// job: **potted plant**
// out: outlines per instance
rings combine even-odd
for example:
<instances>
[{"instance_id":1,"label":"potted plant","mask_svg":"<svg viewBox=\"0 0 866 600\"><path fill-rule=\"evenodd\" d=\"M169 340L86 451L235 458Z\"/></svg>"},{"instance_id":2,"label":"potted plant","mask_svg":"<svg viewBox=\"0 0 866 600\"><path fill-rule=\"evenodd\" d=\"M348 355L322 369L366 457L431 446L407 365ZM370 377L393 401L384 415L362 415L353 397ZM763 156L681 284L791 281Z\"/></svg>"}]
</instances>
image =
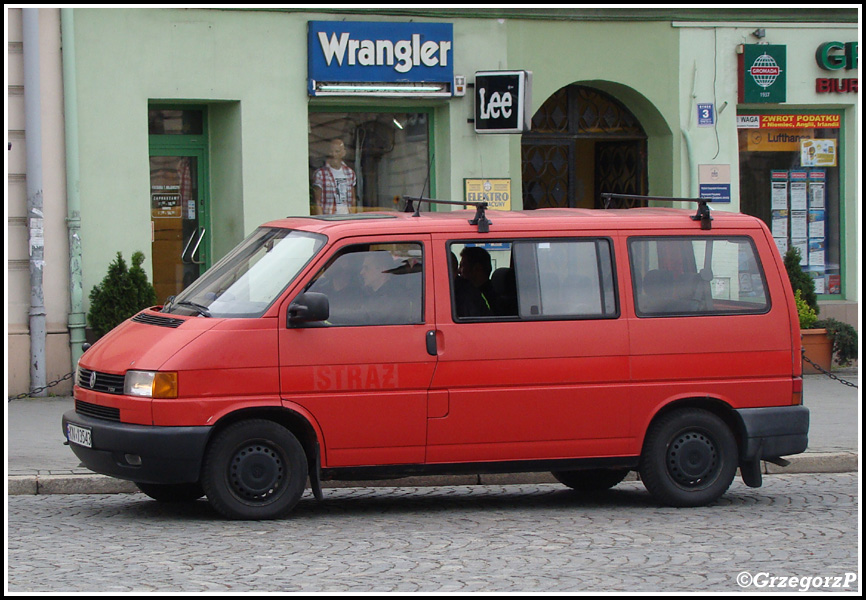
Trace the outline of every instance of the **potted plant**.
<instances>
[{"instance_id":1,"label":"potted plant","mask_svg":"<svg viewBox=\"0 0 866 600\"><path fill-rule=\"evenodd\" d=\"M823 329L827 332L827 336L832 340L832 354L837 365L844 366L850 366L854 360L858 359L859 343L858 331L851 325L832 318L827 318L815 322L813 327Z\"/></svg>"},{"instance_id":2,"label":"potted plant","mask_svg":"<svg viewBox=\"0 0 866 600\"><path fill-rule=\"evenodd\" d=\"M821 369L829 371L832 365L832 340L828 335L827 329L815 327L818 320L816 311L803 299L802 291L798 289L794 292L799 317L803 350L805 356L819 367L817 368L807 361L803 360L803 372L807 374L821 373Z\"/></svg>"},{"instance_id":3,"label":"potted plant","mask_svg":"<svg viewBox=\"0 0 866 600\"><path fill-rule=\"evenodd\" d=\"M785 253L784 262L796 299L805 356L825 371L830 371L834 358L839 365L848 366L858 356L859 344L857 331L850 325L831 318L819 320L817 300L813 279L800 267L801 255L799 249L792 247ZM804 373L821 373L819 369L804 361Z\"/></svg>"}]
</instances>

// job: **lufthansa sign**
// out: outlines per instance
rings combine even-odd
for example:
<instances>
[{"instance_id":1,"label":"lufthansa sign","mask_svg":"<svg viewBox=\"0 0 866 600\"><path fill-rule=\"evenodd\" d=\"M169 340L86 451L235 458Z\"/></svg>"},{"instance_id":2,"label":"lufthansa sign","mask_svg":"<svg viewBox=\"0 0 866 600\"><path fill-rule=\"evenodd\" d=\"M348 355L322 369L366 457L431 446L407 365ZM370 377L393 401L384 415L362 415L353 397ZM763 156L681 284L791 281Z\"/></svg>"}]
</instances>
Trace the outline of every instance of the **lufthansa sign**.
<instances>
[{"instance_id":1,"label":"lufthansa sign","mask_svg":"<svg viewBox=\"0 0 866 600\"><path fill-rule=\"evenodd\" d=\"M531 72L523 71L490 71L475 73L475 133L521 133L529 129L531 116L529 112L531 103Z\"/></svg>"}]
</instances>

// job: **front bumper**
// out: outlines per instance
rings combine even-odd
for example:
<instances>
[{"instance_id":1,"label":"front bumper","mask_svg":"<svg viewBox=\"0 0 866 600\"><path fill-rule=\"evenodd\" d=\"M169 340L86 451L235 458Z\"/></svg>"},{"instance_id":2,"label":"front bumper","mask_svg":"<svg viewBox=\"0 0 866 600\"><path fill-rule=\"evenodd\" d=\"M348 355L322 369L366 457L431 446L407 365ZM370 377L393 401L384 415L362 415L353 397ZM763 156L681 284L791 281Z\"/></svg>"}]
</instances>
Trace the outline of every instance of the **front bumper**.
<instances>
[{"instance_id":1,"label":"front bumper","mask_svg":"<svg viewBox=\"0 0 866 600\"><path fill-rule=\"evenodd\" d=\"M135 482L162 484L198 482L205 449L212 427L158 427L121 423L88 417L77 413L73 410L64 414L62 420L64 437L68 438L66 425L71 424L91 430L91 448L69 441L70 448L87 468L97 473Z\"/></svg>"}]
</instances>

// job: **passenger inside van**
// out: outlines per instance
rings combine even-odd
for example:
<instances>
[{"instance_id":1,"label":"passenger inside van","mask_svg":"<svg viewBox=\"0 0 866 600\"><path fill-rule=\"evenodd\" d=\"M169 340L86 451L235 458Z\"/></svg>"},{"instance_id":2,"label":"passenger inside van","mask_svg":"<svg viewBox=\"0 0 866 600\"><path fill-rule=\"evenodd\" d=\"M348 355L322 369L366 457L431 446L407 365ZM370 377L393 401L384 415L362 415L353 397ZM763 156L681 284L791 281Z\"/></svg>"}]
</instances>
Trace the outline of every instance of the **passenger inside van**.
<instances>
[{"instance_id":1,"label":"passenger inside van","mask_svg":"<svg viewBox=\"0 0 866 600\"><path fill-rule=\"evenodd\" d=\"M471 284L479 293L484 306L479 308L485 310L487 314L493 314L493 292L490 281L490 277L492 269L492 263L490 255L487 250L478 246L466 246L461 252L461 257L459 265L459 275Z\"/></svg>"},{"instance_id":2,"label":"passenger inside van","mask_svg":"<svg viewBox=\"0 0 866 600\"><path fill-rule=\"evenodd\" d=\"M456 255L451 252L452 274L452 283L454 290L455 313L458 318L489 316L493 314L491 307L481 288L486 278L483 274L483 268L484 258L481 259L481 268L476 268L477 260L473 264L473 252L470 252L468 262L466 256L466 250L479 250L487 255L486 264L490 264L489 254L481 248L466 248L460 253L463 258L459 264ZM476 285L462 273L464 268L468 269L480 285Z\"/></svg>"}]
</instances>

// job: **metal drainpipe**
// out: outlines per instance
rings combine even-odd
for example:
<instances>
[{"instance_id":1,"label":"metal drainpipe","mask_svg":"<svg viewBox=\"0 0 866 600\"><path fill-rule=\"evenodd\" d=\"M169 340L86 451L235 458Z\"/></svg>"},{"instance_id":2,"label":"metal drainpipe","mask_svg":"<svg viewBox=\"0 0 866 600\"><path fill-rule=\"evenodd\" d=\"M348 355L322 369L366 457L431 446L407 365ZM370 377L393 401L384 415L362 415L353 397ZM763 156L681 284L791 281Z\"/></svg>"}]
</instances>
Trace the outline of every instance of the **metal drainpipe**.
<instances>
[{"instance_id":1,"label":"metal drainpipe","mask_svg":"<svg viewBox=\"0 0 866 600\"><path fill-rule=\"evenodd\" d=\"M64 95L66 171L67 213L67 224L69 244L69 254L70 312L68 316L72 370L76 369L78 360L83 352L82 345L85 341L86 317L83 306L83 288L82 255L80 233L80 189L77 92L73 8L60 8L61 22L62 64Z\"/></svg>"},{"instance_id":2,"label":"metal drainpipe","mask_svg":"<svg viewBox=\"0 0 866 600\"><path fill-rule=\"evenodd\" d=\"M29 321L30 345L30 386L31 396L43 397L47 395L47 390L33 391L46 386L46 312L44 304L43 278L44 262L44 229L42 163L40 69L38 8L22 8L25 121L26 167L26 184L29 238L30 298Z\"/></svg>"}]
</instances>

